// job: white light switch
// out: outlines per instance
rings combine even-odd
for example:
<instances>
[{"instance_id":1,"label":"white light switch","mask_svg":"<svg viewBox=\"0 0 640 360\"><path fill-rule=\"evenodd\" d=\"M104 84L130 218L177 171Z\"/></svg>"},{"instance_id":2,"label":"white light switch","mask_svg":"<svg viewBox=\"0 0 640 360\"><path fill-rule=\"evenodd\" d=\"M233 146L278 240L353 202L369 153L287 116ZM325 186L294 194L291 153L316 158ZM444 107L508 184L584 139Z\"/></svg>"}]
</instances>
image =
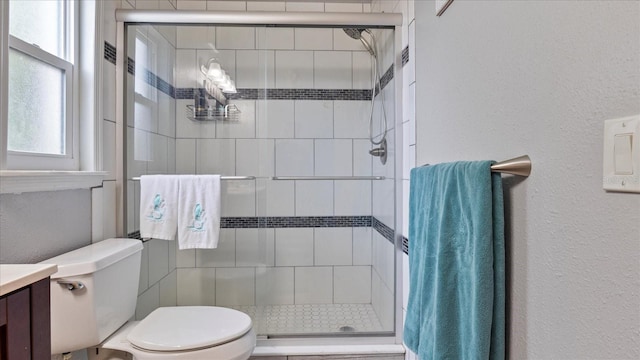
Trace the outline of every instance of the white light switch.
<instances>
[{"instance_id":1,"label":"white light switch","mask_svg":"<svg viewBox=\"0 0 640 360\"><path fill-rule=\"evenodd\" d=\"M610 191L635 192L640 193L640 115L617 119L605 120L604 137L603 184L603 188Z\"/></svg>"},{"instance_id":2,"label":"white light switch","mask_svg":"<svg viewBox=\"0 0 640 360\"><path fill-rule=\"evenodd\" d=\"M614 136L614 151L615 173L617 175L629 175L633 174L632 153L632 144L633 134L619 134Z\"/></svg>"}]
</instances>

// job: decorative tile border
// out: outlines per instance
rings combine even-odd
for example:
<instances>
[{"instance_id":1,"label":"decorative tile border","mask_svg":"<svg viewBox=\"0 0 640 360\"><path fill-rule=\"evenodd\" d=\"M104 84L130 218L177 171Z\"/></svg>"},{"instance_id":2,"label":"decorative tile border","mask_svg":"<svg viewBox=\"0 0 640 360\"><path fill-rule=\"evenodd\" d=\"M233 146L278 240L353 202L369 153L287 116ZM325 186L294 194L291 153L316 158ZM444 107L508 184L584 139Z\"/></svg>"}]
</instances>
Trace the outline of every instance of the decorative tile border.
<instances>
[{"instance_id":1,"label":"decorative tile border","mask_svg":"<svg viewBox=\"0 0 640 360\"><path fill-rule=\"evenodd\" d=\"M371 227L393 244L394 244L394 231L376 218L371 216L328 216L324 217L225 217L221 219L221 228L289 228L312 227ZM408 250L409 240L403 236L401 247L403 252L408 255ZM143 240L140 235L140 230L127 234L128 238Z\"/></svg>"},{"instance_id":2,"label":"decorative tile border","mask_svg":"<svg viewBox=\"0 0 640 360\"><path fill-rule=\"evenodd\" d=\"M221 219L221 228L289 228L312 227L370 227L372 222L372 216L310 216L308 217L227 217Z\"/></svg>"},{"instance_id":3,"label":"decorative tile border","mask_svg":"<svg viewBox=\"0 0 640 360\"><path fill-rule=\"evenodd\" d=\"M238 90L237 94L224 94L231 100L335 100L367 101L371 99L371 90L365 89L270 89L244 88ZM156 88L160 91L176 99L193 99L194 88L175 88L175 87L152 72L146 70L145 81ZM375 94L379 94L379 89L384 89L394 77L393 63L385 72L380 81L380 86L375 88ZM104 41L104 58L112 64L116 65L116 47ZM127 58L127 72L135 76L135 60L131 58ZM402 52L402 66L409 62L409 49L407 45Z\"/></svg>"},{"instance_id":4,"label":"decorative tile border","mask_svg":"<svg viewBox=\"0 0 640 360\"><path fill-rule=\"evenodd\" d=\"M238 89L237 94L226 94L229 99L249 99L297 100L370 100L371 96L371 90L367 89L278 89L271 88L267 89Z\"/></svg>"},{"instance_id":5,"label":"decorative tile border","mask_svg":"<svg viewBox=\"0 0 640 360\"><path fill-rule=\"evenodd\" d=\"M402 50L402 66L405 66L409 61L409 45Z\"/></svg>"},{"instance_id":6,"label":"decorative tile border","mask_svg":"<svg viewBox=\"0 0 640 360\"><path fill-rule=\"evenodd\" d=\"M112 45L105 41L104 44L104 58L111 63L115 65L116 63L116 47Z\"/></svg>"}]
</instances>

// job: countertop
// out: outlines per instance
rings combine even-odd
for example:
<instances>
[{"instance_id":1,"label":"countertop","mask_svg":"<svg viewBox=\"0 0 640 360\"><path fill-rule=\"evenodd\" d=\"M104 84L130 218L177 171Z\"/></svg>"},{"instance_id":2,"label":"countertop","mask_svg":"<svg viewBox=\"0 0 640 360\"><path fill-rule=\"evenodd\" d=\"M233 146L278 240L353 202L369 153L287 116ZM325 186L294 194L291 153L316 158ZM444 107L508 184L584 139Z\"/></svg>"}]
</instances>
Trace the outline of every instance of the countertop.
<instances>
[{"instance_id":1,"label":"countertop","mask_svg":"<svg viewBox=\"0 0 640 360\"><path fill-rule=\"evenodd\" d=\"M4 264L0 266L0 296L4 295L45 278L57 272L57 265L51 264Z\"/></svg>"}]
</instances>

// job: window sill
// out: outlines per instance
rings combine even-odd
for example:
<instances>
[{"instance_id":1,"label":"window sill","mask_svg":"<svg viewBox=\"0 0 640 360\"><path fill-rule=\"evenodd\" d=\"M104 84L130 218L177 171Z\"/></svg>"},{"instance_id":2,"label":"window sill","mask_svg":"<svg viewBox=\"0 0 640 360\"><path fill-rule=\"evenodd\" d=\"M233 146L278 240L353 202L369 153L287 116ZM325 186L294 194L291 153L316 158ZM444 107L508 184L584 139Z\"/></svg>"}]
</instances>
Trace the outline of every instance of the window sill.
<instances>
[{"instance_id":1,"label":"window sill","mask_svg":"<svg viewBox=\"0 0 640 360\"><path fill-rule=\"evenodd\" d=\"M80 189L88 189L96 186L100 186L108 172L74 171L19 171L5 170L0 172L0 194L14 193L50 191Z\"/></svg>"}]
</instances>

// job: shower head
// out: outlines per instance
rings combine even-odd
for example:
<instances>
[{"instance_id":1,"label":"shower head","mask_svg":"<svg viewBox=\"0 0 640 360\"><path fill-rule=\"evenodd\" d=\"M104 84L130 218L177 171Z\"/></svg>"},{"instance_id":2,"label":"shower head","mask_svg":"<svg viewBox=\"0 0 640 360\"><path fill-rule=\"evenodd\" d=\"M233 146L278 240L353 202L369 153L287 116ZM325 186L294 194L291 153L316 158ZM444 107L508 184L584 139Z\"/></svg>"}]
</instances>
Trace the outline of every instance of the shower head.
<instances>
[{"instance_id":1,"label":"shower head","mask_svg":"<svg viewBox=\"0 0 640 360\"><path fill-rule=\"evenodd\" d=\"M362 36L362 32L366 30L365 28L344 28L343 30L347 35L356 40L360 40Z\"/></svg>"},{"instance_id":2,"label":"shower head","mask_svg":"<svg viewBox=\"0 0 640 360\"><path fill-rule=\"evenodd\" d=\"M360 40L366 49L372 56L376 57L376 53L373 46L363 37L361 33L366 32L373 36L371 32L367 29L363 28L343 28L343 31L350 37L356 40ZM375 41L372 36L372 39L375 45Z\"/></svg>"}]
</instances>

